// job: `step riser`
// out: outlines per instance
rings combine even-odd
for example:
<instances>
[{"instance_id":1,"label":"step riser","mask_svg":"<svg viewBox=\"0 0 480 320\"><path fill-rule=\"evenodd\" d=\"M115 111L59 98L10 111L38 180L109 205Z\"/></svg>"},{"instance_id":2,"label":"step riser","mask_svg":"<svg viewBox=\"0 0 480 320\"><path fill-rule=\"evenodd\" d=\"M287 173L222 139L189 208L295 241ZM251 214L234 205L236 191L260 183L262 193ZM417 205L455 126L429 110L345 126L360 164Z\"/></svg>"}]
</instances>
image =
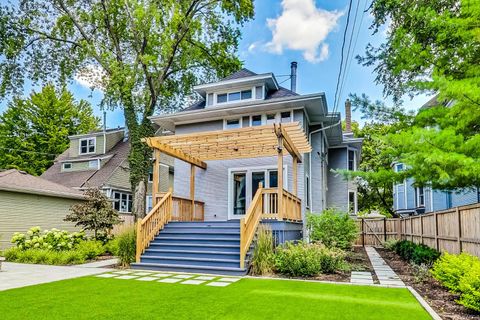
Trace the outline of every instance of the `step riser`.
<instances>
[{"instance_id":1,"label":"step riser","mask_svg":"<svg viewBox=\"0 0 480 320\"><path fill-rule=\"evenodd\" d=\"M181 238L196 239L200 238L207 239L229 239L227 240L234 239L240 239L240 237L239 233L228 233L230 234L222 233L193 233L175 232L163 231L155 238L166 238L164 237L173 238Z\"/></svg>"},{"instance_id":2,"label":"step riser","mask_svg":"<svg viewBox=\"0 0 480 320\"><path fill-rule=\"evenodd\" d=\"M188 228L184 227L166 227L160 232L163 233L200 233L211 234L218 233L239 234L240 232L240 228L231 228L203 227L192 227Z\"/></svg>"},{"instance_id":3,"label":"step riser","mask_svg":"<svg viewBox=\"0 0 480 320\"><path fill-rule=\"evenodd\" d=\"M153 257L149 257L144 255L141 258L141 262L148 263L160 264L179 265L185 265L199 267L216 267L235 268L239 268L239 262L232 262L210 261L195 261L175 259Z\"/></svg>"},{"instance_id":4,"label":"step riser","mask_svg":"<svg viewBox=\"0 0 480 320\"><path fill-rule=\"evenodd\" d=\"M212 227L210 226L217 227L235 227L239 228L240 225L239 222L171 222L166 225L168 227Z\"/></svg>"},{"instance_id":5,"label":"step riser","mask_svg":"<svg viewBox=\"0 0 480 320\"><path fill-rule=\"evenodd\" d=\"M183 245L172 245L168 243L160 243L156 242L158 243L151 243L149 248L154 249L158 249L173 250L177 252L190 251L211 251L228 252L235 253L239 254L240 251L238 246L230 247L216 247L205 245L195 246L187 245L189 244Z\"/></svg>"},{"instance_id":6,"label":"step riser","mask_svg":"<svg viewBox=\"0 0 480 320\"><path fill-rule=\"evenodd\" d=\"M217 275L236 276L242 276L246 274L246 272L242 271L215 270L211 270L202 268L181 268L175 267L153 266L143 266L140 264L132 264L131 267L132 269L145 270L163 271L172 272L180 272L200 274L213 274Z\"/></svg>"},{"instance_id":7,"label":"step riser","mask_svg":"<svg viewBox=\"0 0 480 320\"><path fill-rule=\"evenodd\" d=\"M215 259L224 259L239 260L240 256L239 253L224 253L220 254L216 253L194 253L177 251L175 252L159 252L147 249L143 256L146 257L156 256L167 257L181 257L192 258Z\"/></svg>"},{"instance_id":8,"label":"step riser","mask_svg":"<svg viewBox=\"0 0 480 320\"><path fill-rule=\"evenodd\" d=\"M193 244L204 244L209 245L207 244L228 245L235 245L239 246L240 244L240 240L234 240L212 239L205 239L183 238L177 238L169 239L164 237L158 236L160 237L156 237L153 243L168 243L168 242L172 243Z\"/></svg>"}]
</instances>

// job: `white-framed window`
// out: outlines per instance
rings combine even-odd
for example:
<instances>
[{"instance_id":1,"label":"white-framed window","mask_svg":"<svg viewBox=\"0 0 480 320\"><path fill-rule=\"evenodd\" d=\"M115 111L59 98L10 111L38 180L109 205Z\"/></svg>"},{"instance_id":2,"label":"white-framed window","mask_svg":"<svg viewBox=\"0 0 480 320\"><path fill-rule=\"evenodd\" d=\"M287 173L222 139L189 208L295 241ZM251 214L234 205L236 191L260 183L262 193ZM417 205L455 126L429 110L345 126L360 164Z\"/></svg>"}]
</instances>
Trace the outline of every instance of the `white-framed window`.
<instances>
[{"instance_id":1,"label":"white-framed window","mask_svg":"<svg viewBox=\"0 0 480 320\"><path fill-rule=\"evenodd\" d=\"M285 111L280 113L280 122L283 123L292 122L293 120L293 111Z\"/></svg>"},{"instance_id":2,"label":"white-framed window","mask_svg":"<svg viewBox=\"0 0 480 320\"><path fill-rule=\"evenodd\" d=\"M233 102L243 100L251 100L252 98L252 88L248 89L242 90L239 90L230 92L220 93L216 94L216 104L220 104Z\"/></svg>"},{"instance_id":3,"label":"white-framed window","mask_svg":"<svg viewBox=\"0 0 480 320\"><path fill-rule=\"evenodd\" d=\"M128 213L132 212L132 196L130 193L118 191L113 191L113 195L114 203L113 202L114 209L120 212L124 213Z\"/></svg>"},{"instance_id":4,"label":"white-framed window","mask_svg":"<svg viewBox=\"0 0 480 320\"><path fill-rule=\"evenodd\" d=\"M151 195L147 195L146 198L146 214L148 214L153 208L153 197Z\"/></svg>"},{"instance_id":5,"label":"white-framed window","mask_svg":"<svg viewBox=\"0 0 480 320\"><path fill-rule=\"evenodd\" d=\"M89 138L79 139L79 154L88 154L95 153L96 140L97 139L94 137Z\"/></svg>"},{"instance_id":6,"label":"white-framed window","mask_svg":"<svg viewBox=\"0 0 480 320\"><path fill-rule=\"evenodd\" d=\"M417 207L424 207L425 205L425 195L424 188L422 187L417 187L416 189L415 187L416 195L416 201Z\"/></svg>"},{"instance_id":7,"label":"white-framed window","mask_svg":"<svg viewBox=\"0 0 480 320\"><path fill-rule=\"evenodd\" d=\"M265 91L264 86L256 86L255 89L255 99L260 100L260 99L264 99Z\"/></svg>"},{"instance_id":8,"label":"white-framed window","mask_svg":"<svg viewBox=\"0 0 480 320\"><path fill-rule=\"evenodd\" d=\"M68 170L72 169L72 163L63 163L62 166L63 170Z\"/></svg>"},{"instance_id":9,"label":"white-framed window","mask_svg":"<svg viewBox=\"0 0 480 320\"><path fill-rule=\"evenodd\" d=\"M348 196L348 205L349 213L352 214L357 214L358 207L357 206L357 192L355 191L350 191L349 189Z\"/></svg>"},{"instance_id":10,"label":"white-framed window","mask_svg":"<svg viewBox=\"0 0 480 320\"><path fill-rule=\"evenodd\" d=\"M279 114L275 113L268 114L268 112L265 116L265 120L266 124L270 124L277 123L278 121L278 115Z\"/></svg>"},{"instance_id":11,"label":"white-framed window","mask_svg":"<svg viewBox=\"0 0 480 320\"><path fill-rule=\"evenodd\" d=\"M355 171L356 169L356 157L355 150L349 149L348 150L348 170L351 171Z\"/></svg>"},{"instance_id":12,"label":"white-framed window","mask_svg":"<svg viewBox=\"0 0 480 320\"><path fill-rule=\"evenodd\" d=\"M88 163L88 167L91 169L99 169L99 160L97 159L93 160L90 160Z\"/></svg>"},{"instance_id":13,"label":"white-framed window","mask_svg":"<svg viewBox=\"0 0 480 320\"><path fill-rule=\"evenodd\" d=\"M401 164L396 164L395 167L395 172L402 172L404 169L403 164L399 163Z\"/></svg>"},{"instance_id":14,"label":"white-framed window","mask_svg":"<svg viewBox=\"0 0 480 320\"><path fill-rule=\"evenodd\" d=\"M289 110L289 111L258 114L248 116L249 120L248 126L257 126L269 124L278 123L293 122L293 110ZM225 121L232 120L237 120L237 118L233 119L224 119L224 129L235 128L234 126L230 127L226 125ZM242 127L241 118L239 119L240 127Z\"/></svg>"},{"instance_id":15,"label":"white-framed window","mask_svg":"<svg viewBox=\"0 0 480 320\"><path fill-rule=\"evenodd\" d=\"M250 117L250 126L260 126L264 124L263 116L261 115L253 115L251 116Z\"/></svg>"},{"instance_id":16,"label":"white-framed window","mask_svg":"<svg viewBox=\"0 0 480 320\"><path fill-rule=\"evenodd\" d=\"M237 129L242 127L242 117L238 118L224 119L224 129Z\"/></svg>"}]
</instances>

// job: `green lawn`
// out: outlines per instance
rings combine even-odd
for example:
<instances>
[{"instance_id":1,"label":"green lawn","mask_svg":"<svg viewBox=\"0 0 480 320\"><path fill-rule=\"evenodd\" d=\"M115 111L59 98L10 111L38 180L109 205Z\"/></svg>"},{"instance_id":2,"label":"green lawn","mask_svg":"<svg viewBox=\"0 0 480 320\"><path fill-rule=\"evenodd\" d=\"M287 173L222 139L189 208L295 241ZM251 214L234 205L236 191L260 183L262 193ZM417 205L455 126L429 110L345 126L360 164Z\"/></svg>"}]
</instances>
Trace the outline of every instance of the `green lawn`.
<instances>
[{"instance_id":1,"label":"green lawn","mask_svg":"<svg viewBox=\"0 0 480 320\"><path fill-rule=\"evenodd\" d=\"M243 279L226 287L211 287L203 285L170 284L164 283L91 277L79 278L0 292L0 318L4 320L11 319L296 319L383 319L407 320L431 319L407 289L344 285L305 282L256 279Z\"/></svg>"}]
</instances>

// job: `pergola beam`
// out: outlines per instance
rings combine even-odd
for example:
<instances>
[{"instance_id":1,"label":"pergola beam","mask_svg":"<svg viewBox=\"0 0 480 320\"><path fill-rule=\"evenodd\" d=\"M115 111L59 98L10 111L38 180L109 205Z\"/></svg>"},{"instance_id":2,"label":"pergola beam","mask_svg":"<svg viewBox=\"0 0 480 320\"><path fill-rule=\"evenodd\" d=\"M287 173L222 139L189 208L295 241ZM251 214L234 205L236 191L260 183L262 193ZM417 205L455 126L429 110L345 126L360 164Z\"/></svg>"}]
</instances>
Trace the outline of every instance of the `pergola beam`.
<instances>
[{"instance_id":1,"label":"pergola beam","mask_svg":"<svg viewBox=\"0 0 480 320\"><path fill-rule=\"evenodd\" d=\"M279 137L283 138L283 145L293 158L296 158L300 163L301 161L301 156L299 152L294 143L288 134L284 127L280 124L279 127L275 126L275 130L278 138Z\"/></svg>"},{"instance_id":2,"label":"pergola beam","mask_svg":"<svg viewBox=\"0 0 480 320\"><path fill-rule=\"evenodd\" d=\"M143 141L147 143L151 147L156 149L166 154L179 159L203 169L207 169L207 164L201 160L191 155L187 154L180 150L170 146L170 145L159 142L156 138L144 138Z\"/></svg>"}]
</instances>

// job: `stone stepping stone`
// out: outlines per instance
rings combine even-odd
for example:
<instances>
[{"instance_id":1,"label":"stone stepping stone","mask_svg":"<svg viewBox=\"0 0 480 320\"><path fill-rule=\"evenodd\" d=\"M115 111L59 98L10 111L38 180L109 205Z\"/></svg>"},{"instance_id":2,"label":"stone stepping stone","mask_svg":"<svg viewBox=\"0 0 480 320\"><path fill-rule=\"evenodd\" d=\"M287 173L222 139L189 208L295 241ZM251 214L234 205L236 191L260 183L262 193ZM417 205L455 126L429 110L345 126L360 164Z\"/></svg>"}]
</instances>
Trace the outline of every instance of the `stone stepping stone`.
<instances>
[{"instance_id":1,"label":"stone stepping stone","mask_svg":"<svg viewBox=\"0 0 480 320\"><path fill-rule=\"evenodd\" d=\"M173 278L184 279L188 279L194 277L194 275L189 275L182 274L178 275L174 275Z\"/></svg>"},{"instance_id":2,"label":"stone stepping stone","mask_svg":"<svg viewBox=\"0 0 480 320\"><path fill-rule=\"evenodd\" d=\"M156 274L151 274L150 276L159 278L168 277L172 275L173 274L161 273L154 273Z\"/></svg>"},{"instance_id":3,"label":"stone stepping stone","mask_svg":"<svg viewBox=\"0 0 480 320\"><path fill-rule=\"evenodd\" d=\"M138 276L144 276L149 275L152 273L150 272L137 272L135 273L132 274Z\"/></svg>"},{"instance_id":4,"label":"stone stepping stone","mask_svg":"<svg viewBox=\"0 0 480 320\"><path fill-rule=\"evenodd\" d=\"M117 271L112 273L123 275L129 274L132 272L128 271Z\"/></svg>"},{"instance_id":5,"label":"stone stepping stone","mask_svg":"<svg viewBox=\"0 0 480 320\"><path fill-rule=\"evenodd\" d=\"M133 279L137 278L137 276L131 275L122 275L124 276L119 276L114 279L122 279L126 280Z\"/></svg>"},{"instance_id":6,"label":"stone stepping stone","mask_svg":"<svg viewBox=\"0 0 480 320\"><path fill-rule=\"evenodd\" d=\"M196 280L203 280L208 281L213 280L217 277L211 276L199 276L194 279Z\"/></svg>"},{"instance_id":7,"label":"stone stepping stone","mask_svg":"<svg viewBox=\"0 0 480 320\"><path fill-rule=\"evenodd\" d=\"M158 280L158 278L149 276L150 277L144 277L138 278L135 280L144 281L149 281Z\"/></svg>"},{"instance_id":8,"label":"stone stepping stone","mask_svg":"<svg viewBox=\"0 0 480 320\"><path fill-rule=\"evenodd\" d=\"M95 275L97 276L95 277L108 278L112 278L118 276L117 274L106 273L106 274Z\"/></svg>"},{"instance_id":9,"label":"stone stepping stone","mask_svg":"<svg viewBox=\"0 0 480 320\"><path fill-rule=\"evenodd\" d=\"M183 279L175 278L163 278L165 279L158 280L158 282L165 283L176 283L181 281Z\"/></svg>"},{"instance_id":10,"label":"stone stepping stone","mask_svg":"<svg viewBox=\"0 0 480 320\"><path fill-rule=\"evenodd\" d=\"M187 280L180 283L182 284L197 285L199 285L205 282L206 281L194 280Z\"/></svg>"},{"instance_id":11,"label":"stone stepping stone","mask_svg":"<svg viewBox=\"0 0 480 320\"><path fill-rule=\"evenodd\" d=\"M221 278L216 281L223 282L229 282L231 283L236 282L240 280L240 278Z\"/></svg>"},{"instance_id":12,"label":"stone stepping stone","mask_svg":"<svg viewBox=\"0 0 480 320\"><path fill-rule=\"evenodd\" d=\"M208 286L221 287L225 287L231 284L231 282L220 282L214 281L216 282L212 282L205 284Z\"/></svg>"}]
</instances>

